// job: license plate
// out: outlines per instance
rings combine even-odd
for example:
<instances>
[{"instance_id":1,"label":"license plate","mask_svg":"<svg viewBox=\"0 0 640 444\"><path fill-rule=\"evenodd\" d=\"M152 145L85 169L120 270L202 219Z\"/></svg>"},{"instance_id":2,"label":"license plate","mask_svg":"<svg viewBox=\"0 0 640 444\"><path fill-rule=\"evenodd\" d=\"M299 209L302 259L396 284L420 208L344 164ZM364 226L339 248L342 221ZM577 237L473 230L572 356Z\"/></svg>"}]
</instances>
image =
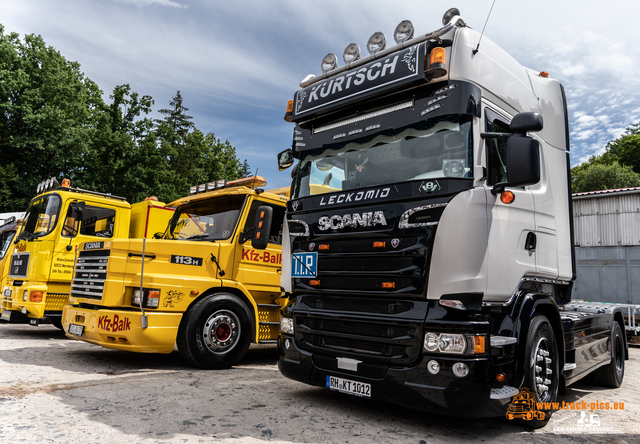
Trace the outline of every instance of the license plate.
<instances>
[{"instance_id":1,"label":"license plate","mask_svg":"<svg viewBox=\"0 0 640 444\"><path fill-rule=\"evenodd\" d=\"M330 389L356 396L371 398L371 385L369 384L337 377L327 375L326 380L326 387Z\"/></svg>"},{"instance_id":2,"label":"license plate","mask_svg":"<svg viewBox=\"0 0 640 444\"><path fill-rule=\"evenodd\" d=\"M84 326L75 324L70 324L69 327L68 333L74 335L79 336L83 336Z\"/></svg>"},{"instance_id":3,"label":"license plate","mask_svg":"<svg viewBox=\"0 0 640 444\"><path fill-rule=\"evenodd\" d=\"M11 311L5 310L4 309L0 315L0 319L7 321L10 321L11 317Z\"/></svg>"}]
</instances>

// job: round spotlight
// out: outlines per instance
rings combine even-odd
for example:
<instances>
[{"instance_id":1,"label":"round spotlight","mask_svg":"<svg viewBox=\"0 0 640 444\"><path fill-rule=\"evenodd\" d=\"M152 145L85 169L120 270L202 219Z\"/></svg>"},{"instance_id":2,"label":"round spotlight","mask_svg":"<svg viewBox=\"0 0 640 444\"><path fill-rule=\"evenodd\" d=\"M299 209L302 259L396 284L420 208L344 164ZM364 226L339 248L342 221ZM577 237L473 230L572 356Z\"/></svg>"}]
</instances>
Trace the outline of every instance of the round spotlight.
<instances>
[{"instance_id":1,"label":"round spotlight","mask_svg":"<svg viewBox=\"0 0 640 444\"><path fill-rule=\"evenodd\" d=\"M400 44L404 42L413 38L414 32L414 28L411 21L407 20L404 20L397 26L394 32L394 38L397 44Z\"/></svg>"},{"instance_id":2,"label":"round spotlight","mask_svg":"<svg viewBox=\"0 0 640 444\"><path fill-rule=\"evenodd\" d=\"M452 369L455 376L462 378L463 377L467 376L469 372L469 367L464 363L459 362L454 364Z\"/></svg>"},{"instance_id":3,"label":"round spotlight","mask_svg":"<svg viewBox=\"0 0 640 444\"><path fill-rule=\"evenodd\" d=\"M440 366L438 362L434 360L432 360L427 363L427 369L429 372L430 373L434 375L438 374L440 370Z\"/></svg>"},{"instance_id":4,"label":"round spotlight","mask_svg":"<svg viewBox=\"0 0 640 444\"><path fill-rule=\"evenodd\" d=\"M337 56L333 53L328 53L323 59L321 65L322 72L325 73L337 68L338 67L338 63Z\"/></svg>"},{"instance_id":5,"label":"round spotlight","mask_svg":"<svg viewBox=\"0 0 640 444\"><path fill-rule=\"evenodd\" d=\"M460 15L460 11L456 8L450 8L450 9L446 11L442 19L442 23L443 25L447 25L451 19L455 16L459 16Z\"/></svg>"},{"instance_id":6,"label":"round spotlight","mask_svg":"<svg viewBox=\"0 0 640 444\"><path fill-rule=\"evenodd\" d=\"M52 183L52 180L51 179L47 179L45 182L44 190L47 191L50 187Z\"/></svg>"},{"instance_id":7,"label":"round spotlight","mask_svg":"<svg viewBox=\"0 0 640 444\"><path fill-rule=\"evenodd\" d=\"M37 186L37 194L40 194L41 192L42 187L42 183L39 183Z\"/></svg>"},{"instance_id":8,"label":"round spotlight","mask_svg":"<svg viewBox=\"0 0 640 444\"><path fill-rule=\"evenodd\" d=\"M359 59L361 54L360 47L356 43L352 43L347 46L345 50L344 49L343 58L344 62L348 64L349 63L355 61Z\"/></svg>"},{"instance_id":9,"label":"round spotlight","mask_svg":"<svg viewBox=\"0 0 640 444\"><path fill-rule=\"evenodd\" d=\"M375 32L369 39L367 45L367 49L369 53L373 55L380 51L384 50L386 47L386 38L382 32Z\"/></svg>"}]
</instances>

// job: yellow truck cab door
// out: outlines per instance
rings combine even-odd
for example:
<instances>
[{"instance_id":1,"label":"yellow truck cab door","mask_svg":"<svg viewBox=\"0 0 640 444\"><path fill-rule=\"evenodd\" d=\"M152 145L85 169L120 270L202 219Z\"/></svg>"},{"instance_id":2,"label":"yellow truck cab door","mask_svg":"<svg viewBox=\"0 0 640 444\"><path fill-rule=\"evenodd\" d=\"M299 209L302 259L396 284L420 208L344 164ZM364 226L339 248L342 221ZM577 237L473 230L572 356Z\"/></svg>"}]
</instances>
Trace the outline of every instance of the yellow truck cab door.
<instances>
[{"instance_id":1,"label":"yellow truck cab door","mask_svg":"<svg viewBox=\"0 0 640 444\"><path fill-rule=\"evenodd\" d=\"M236 259L237 263L235 280L242 283L251 293L258 292L266 292L280 295L280 274L282 266L282 254L281 250L282 236L282 224L284 217L285 207L257 198L252 201L243 227L239 232L238 236L249 231L254 226L258 206L266 205L273 208L273 220L267 248L263 250L253 249L251 240L244 243L237 242Z\"/></svg>"}]
</instances>

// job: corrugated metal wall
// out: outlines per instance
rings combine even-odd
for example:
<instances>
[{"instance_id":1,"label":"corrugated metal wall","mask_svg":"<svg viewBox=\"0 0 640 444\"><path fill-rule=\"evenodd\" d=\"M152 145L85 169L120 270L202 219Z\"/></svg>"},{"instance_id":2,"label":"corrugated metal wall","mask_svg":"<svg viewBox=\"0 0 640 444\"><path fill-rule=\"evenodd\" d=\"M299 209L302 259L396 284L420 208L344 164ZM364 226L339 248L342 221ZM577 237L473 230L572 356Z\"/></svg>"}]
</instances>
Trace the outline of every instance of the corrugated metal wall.
<instances>
[{"instance_id":1,"label":"corrugated metal wall","mask_svg":"<svg viewBox=\"0 0 640 444\"><path fill-rule=\"evenodd\" d=\"M573 288L572 299L630 304L640 304L640 193L629 193L625 194L607 193L573 199L574 223L574 239L576 251L577 279Z\"/></svg>"},{"instance_id":2,"label":"corrugated metal wall","mask_svg":"<svg viewBox=\"0 0 640 444\"><path fill-rule=\"evenodd\" d=\"M640 304L640 246L632 247L576 247L577 279L573 286L572 299L578 299L599 302L607 302L629 304Z\"/></svg>"},{"instance_id":3,"label":"corrugated metal wall","mask_svg":"<svg viewBox=\"0 0 640 444\"><path fill-rule=\"evenodd\" d=\"M574 239L576 246L587 247L608 246L612 247L625 246L640 246L640 193L626 194L617 195L613 194L596 195L578 199L573 199L574 223Z\"/></svg>"}]
</instances>

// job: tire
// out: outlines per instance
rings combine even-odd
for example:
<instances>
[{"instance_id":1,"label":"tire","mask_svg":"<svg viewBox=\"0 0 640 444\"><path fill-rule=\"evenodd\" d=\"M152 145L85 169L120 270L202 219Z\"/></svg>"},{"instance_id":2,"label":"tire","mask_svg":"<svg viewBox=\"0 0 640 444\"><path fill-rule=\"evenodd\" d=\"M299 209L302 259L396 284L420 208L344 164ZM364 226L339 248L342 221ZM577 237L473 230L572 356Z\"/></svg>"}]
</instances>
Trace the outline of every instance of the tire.
<instances>
[{"instance_id":1,"label":"tire","mask_svg":"<svg viewBox=\"0 0 640 444\"><path fill-rule=\"evenodd\" d=\"M625 350L623 333L619 323L614 321L611 336L611 340L610 344L611 350L611 362L608 364L596 370L593 374L594 381L599 385L607 387L616 388L620 387L624 378L625 362Z\"/></svg>"},{"instance_id":2,"label":"tire","mask_svg":"<svg viewBox=\"0 0 640 444\"><path fill-rule=\"evenodd\" d=\"M532 319L528 333L524 367L525 377L523 387L530 389L535 395L535 403L549 403L556 402L559 388L559 354L554 332L549 320L543 315L539 315ZM542 428L548 423L552 413L551 409L543 409L544 419L539 419L542 415L531 412L532 419L519 421L520 424L530 428ZM542 378L541 382L535 378Z\"/></svg>"},{"instance_id":3,"label":"tire","mask_svg":"<svg viewBox=\"0 0 640 444\"><path fill-rule=\"evenodd\" d=\"M62 324L62 320L61 317L49 317L49 319L52 325L61 330L64 331L64 328Z\"/></svg>"},{"instance_id":4,"label":"tire","mask_svg":"<svg viewBox=\"0 0 640 444\"><path fill-rule=\"evenodd\" d=\"M205 369L217 369L228 368L240 362L245 355L251 342L251 319L243 302L236 296L226 293L219 293L205 296L190 307L183 317L178 333L177 343L180 354L191 365Z\"/></svg>"}]
</instances>

